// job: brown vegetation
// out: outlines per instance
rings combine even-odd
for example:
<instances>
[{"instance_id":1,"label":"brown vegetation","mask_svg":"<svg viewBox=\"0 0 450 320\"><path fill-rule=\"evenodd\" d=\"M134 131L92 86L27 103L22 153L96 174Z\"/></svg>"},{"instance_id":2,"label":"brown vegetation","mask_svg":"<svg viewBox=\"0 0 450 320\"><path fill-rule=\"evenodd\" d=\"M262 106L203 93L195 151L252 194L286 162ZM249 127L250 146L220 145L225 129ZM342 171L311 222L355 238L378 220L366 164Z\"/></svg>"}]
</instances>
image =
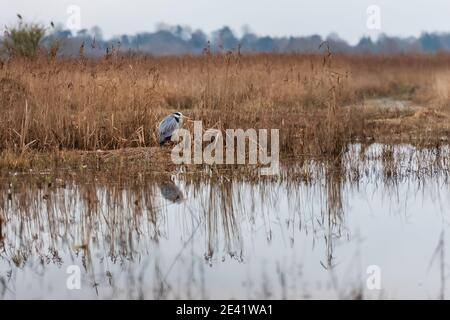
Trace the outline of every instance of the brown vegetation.
<instances>
[{"instance_id":1,"label":"brown vegetation","mask_svg":"<svg viewBox=\"0 0 450 320\"><path fill-rule=\"evenodd\" d=\"M175 110L181 111L194 119L203 120L204 127L233 128L280 128L280 154L282 158L295 158L305 155L319 156L340 154L351 141L409 142L415 144L438 144L447 139L449 134L450 96L450 55L348 56L284 54L265 54L243 55L237 52L215 55L206 50L202 56L190 56L157 58L141 56L120 56L113 52L101 59L87 59L82 56L74 59L59 59L49 56L40 56L34 61L14 57L0 66L0 107L3 111L0 121L0 149L4 157L33 152L57 152L71 150L111 150L124 148L157 146L157 125L164 115ZM399 106L395 101L406 101Z\"/></svg>"}]
</instances>

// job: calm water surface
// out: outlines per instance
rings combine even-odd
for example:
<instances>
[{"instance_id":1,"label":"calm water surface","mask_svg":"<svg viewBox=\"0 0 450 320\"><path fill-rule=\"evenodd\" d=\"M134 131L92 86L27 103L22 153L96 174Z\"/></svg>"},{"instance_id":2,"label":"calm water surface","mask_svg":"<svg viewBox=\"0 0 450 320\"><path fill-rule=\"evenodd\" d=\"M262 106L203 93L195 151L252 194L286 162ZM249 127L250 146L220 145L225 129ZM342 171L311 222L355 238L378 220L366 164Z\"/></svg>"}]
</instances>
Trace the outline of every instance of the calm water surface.
<instances>
[{"instance_id":1,"label":"calm water surface","mask_svg":"<svg viewBox=\"0 0 450 320\"><path fill-rule=\"evenodd\" d=\"M24 298L42 298L105 299L116 298L171 299L175 298L326 299L361 298L369 299L404 298L450 298L450 286L445 283L448 272L449 210L448 148L420 151L408 146L390 147L375 145L365 148L354 144L342 158L326 161L311 161L287 165L280 177L269 179L248 179L224 175L179 173L169 176L109 177L74 174L10 174L1 178L0 216L3 220L0 247L0 296L5 299ZM69 266L79 266L82 288L71 290L67 287ZM381 288L376 290L366 285L371 265L379 270Z\"/></svg>"}]
</instances>

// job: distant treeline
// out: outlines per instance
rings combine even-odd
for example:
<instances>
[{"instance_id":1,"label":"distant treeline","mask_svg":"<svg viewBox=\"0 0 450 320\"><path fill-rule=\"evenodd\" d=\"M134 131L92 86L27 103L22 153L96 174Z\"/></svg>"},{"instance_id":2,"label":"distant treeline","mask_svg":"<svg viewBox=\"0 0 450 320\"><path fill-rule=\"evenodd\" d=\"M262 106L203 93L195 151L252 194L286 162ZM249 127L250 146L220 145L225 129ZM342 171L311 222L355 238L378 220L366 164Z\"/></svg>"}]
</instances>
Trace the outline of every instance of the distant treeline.
<instances>
[{"instance_id":1,"label":"distant treeline","mask_svg":"<svg viewBox=\"0 0 450 320\"><path fill-rule=\"evenodd\" d=\"M243 33L241 37L236 36L229 27L224 27L208 35L200 30L193 31L188 27L163 25L154 32L144 32L133 35L124 35L110 39L104 39L100 28L96 27L89 30L84 29L74 34L70 31L59 28L50 29L42 41L43 45L49 46L57 40L60 44L59 55L71 56L80 54L80 48L84 43L83 54L90 56L97 56L104 55L107 50L114 50L122 52L137 52L158 55L200 54L208 46L214 51L239 49L244 52L317 52L321 43L327 41L332 52L337 53L357 53L388 54L394 53L450 51L450 33L424 33L419 37L411 37L405 38L382 35L375 41L368 37L361 38L358 44L353 46L341 39L336 35L331 35L324 39L318 35L290 37L279 37L259 36L249 31Z\"/></svg>"}]
</instances>

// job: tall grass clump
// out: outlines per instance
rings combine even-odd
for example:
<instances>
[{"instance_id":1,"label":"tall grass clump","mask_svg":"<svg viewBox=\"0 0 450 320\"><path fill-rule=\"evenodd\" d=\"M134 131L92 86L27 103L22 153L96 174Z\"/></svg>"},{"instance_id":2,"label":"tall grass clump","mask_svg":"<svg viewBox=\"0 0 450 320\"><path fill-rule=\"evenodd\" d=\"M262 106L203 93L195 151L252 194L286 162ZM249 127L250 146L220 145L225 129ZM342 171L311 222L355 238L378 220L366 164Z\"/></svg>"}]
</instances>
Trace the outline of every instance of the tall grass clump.
<instances>
[{"instance_id":1,"label":"tall grass clump","mask_svg":"<svg viewBox=\"0 0 450 320\"><path fill-rule=\"evenodd\" d=\"M5 52L8 57L16 57L35 58L38 54L40 43L44 36L46 31L44 27L35 23L25 23L19 14L19 21L17 25L9 27L5 31L1 50Z\"/></svg>"}]
</instances>

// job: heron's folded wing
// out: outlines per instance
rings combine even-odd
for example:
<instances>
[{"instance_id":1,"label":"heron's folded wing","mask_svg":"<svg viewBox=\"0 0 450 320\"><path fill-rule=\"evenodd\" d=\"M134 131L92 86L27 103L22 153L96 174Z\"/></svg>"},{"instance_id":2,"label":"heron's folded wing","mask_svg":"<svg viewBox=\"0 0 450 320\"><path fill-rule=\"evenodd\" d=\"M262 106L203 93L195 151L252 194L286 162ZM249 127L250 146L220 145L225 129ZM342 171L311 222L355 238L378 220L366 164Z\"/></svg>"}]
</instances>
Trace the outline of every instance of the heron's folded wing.
<instances>
[{"instance_id":1,"label":"heron's folded wing","mask_svg":"<svg viewBox=\"0 0 450 320\"><path fill-rule=\"evenodd\" d=\"M160 125L159 130L160 128L160 137L162 138L166 138L170 137L178 126L178 123L173 116L169 116L165 118L164 118Z\"/></svg>"}]
</instances>

